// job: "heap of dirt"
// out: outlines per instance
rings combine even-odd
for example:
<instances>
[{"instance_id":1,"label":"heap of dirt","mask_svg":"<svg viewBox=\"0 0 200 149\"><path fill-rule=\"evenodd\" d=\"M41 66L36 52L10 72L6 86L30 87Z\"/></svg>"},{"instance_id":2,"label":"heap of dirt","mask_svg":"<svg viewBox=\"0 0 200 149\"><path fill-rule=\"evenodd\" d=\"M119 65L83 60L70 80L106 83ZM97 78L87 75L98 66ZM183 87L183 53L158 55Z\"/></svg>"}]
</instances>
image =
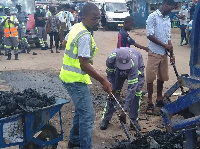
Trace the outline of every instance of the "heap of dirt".
<instances>
[{"instance_id":1,"label":"heap of dirt","mask_svg":"<svg viewBox=\"0 0 200 149\"><path fill-rule=\"evenodd\" d=\"M118 144L111 149L147 149L151 148L160 149L182 149L183 147L183 140L184 138L182 134L174 133L165 131L157 130L153 130L143 135L145 136L140 137L133 141L129 143L126 141L118 142Z\"/></svg>"},{"instance_id":2,"label":"heap of dirt","mask_svg":"<svg viewBox=\"0 0 200 149\"><path fill-rule=\"evenodd\" d=\"M25 112L33 111L37 109L49 106L55 104L55 97L53 96L48 97L47 94L39 94L37 91L30 88L28 89L26 89L22 92L17 92L17 93L5 91L1 91L0 94L0 118L1 118L17 114Z\"/></svg>"}]
</instances>

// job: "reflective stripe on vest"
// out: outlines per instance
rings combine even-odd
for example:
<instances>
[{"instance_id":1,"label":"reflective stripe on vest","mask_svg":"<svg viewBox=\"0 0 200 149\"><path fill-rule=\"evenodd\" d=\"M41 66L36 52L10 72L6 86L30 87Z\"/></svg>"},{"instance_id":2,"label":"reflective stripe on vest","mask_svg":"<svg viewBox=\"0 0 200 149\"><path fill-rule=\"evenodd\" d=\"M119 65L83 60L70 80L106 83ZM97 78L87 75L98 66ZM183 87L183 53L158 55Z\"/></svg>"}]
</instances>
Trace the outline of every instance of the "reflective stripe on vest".
<instances>
[{"instance_id":1,"label":"reflective stripe on vest","mask_svg":"<svg viewBox=\"0 0 200 149\"><path fill-rule=\"evenodd\" d=\"M62 81L67 83L80 82L88 84L91 84L91 81L89 75L84 72L81 68L78 56L78 51L77 42L79 38L86 34L90 34L91 38L90 53L91 59L93 58L96 53L97 49L96 45L92 36L90 32L86 29L82 23L77 23L79 24L74 25L70 32L69 31L68 40L66 45L66 49L64 55L63 61L63 65L61 69L60 76L60 77Z\"/></svg>"},{"instance_id":2,"label":"reflective stripe on vest","mask_svg":"<svg viewBox=\"0 0 200 149\"><path fill-rule=\"evenodd\" d=\"M11 34L12 37L16 37L18 34L17 28L13 25L15 24L9 23L8 24L8 19L5 23L4 28L4 36L6 37L10 37ZM13 21L14 21L14 16L11 16L10 20Z\"/></svg>"}]
</instances>

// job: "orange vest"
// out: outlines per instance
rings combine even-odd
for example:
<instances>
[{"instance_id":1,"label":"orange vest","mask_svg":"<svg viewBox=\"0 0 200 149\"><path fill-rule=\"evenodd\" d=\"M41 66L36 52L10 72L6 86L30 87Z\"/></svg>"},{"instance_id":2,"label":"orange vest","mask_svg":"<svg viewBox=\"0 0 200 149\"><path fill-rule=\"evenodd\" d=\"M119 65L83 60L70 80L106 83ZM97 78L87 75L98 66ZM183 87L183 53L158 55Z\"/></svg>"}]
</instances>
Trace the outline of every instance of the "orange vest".
<instances>
[{"instance_id":1,"label":"orange vest","mask_svg":"<svg viewBox=\"0 0 200 149\"><path fill-rule=\"evenodd\" d=\"M4 36L6 37L10 37L11 34L12 37L16 37L18 34L17 27L13 26L15 25L11 23L8 23L8 19L5 23L4 28ZM12 15L10 19L12 21L14 21L14 17Z\"/></svg>"}]
</instances>

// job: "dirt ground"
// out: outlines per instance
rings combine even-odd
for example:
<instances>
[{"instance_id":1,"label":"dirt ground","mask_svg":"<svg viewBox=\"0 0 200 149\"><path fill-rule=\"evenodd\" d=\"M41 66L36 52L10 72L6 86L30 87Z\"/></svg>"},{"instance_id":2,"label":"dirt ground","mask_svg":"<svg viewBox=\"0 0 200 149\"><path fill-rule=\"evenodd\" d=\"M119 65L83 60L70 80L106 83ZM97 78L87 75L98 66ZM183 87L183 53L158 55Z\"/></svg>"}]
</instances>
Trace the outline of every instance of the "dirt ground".
<instances>
[{"instance_id":1,"label":"dirt ground","mask_svg":"<svg viewBox=\"0 0 200 149\"><path fill-rule=\"evenodd\" d=\"M15 61L12 56L12 60L7 61L5 56L0 56L0 75L0 90L10 90L14 88L20 89L15 86L9 83L16 80L15 72L28 72L31 76L34 72L34 76L42 72L45 76L45 72L48 72L57 77L61 68L64 49L59 54L55 53L50 53L50 50L44 51L37 49L33 49L30 54L19 54L19 59L21 60ZM94 105L96 114L95 122L94 127L92 147L94 149L106 148L110 148L115 141L116 140L122 140L127 139L123 131L116 114L114 114L109 126L107 130L103 131L99 129L99 124L101 123L101 119L103 108L102 106ZM118 31L108 31L104 32L100 29L99 31L94 32L94 38L99 49L94 59L94 69L106 78L105 68L106 70L105 62L107 57L111 52L112 50L116 48L117 42L117 37ZM176 57L176 66L179 74L189 74L190 47L188 45L180 47L179 45L180 35L180 29L172 29L172 41L174 48L174 53ZM142 133L152 130L156 128L162 124L162 118L156 115L150 116L145 114L145 110L147 103L147 95L144 95L141 106L141 110L139 118L139 123L142 128ZM67 148L67 143L69 139L69 131L72 125L73 112L74 108L72 102L70 102L62 107L62 117L64 133L64 141L59 142L58 149L62 149ZM136 42L142 45L147 46L148 42L146 35L145 29L136 29L130 32L130 36L135 39ZM164 83L164 92L168 90L176 81L176 77L172 67L169 63L169 70L170 80ZM90 87L93 94L100 94L106 95L101 88L101 84L93 80L93 83ZM59 129L59 117L56 115L51 121L54 126ZM145 65L147 61L147 53L141 49L137 49L142 53ZM5 72L8 76L10 71L12 75L6 78L10 79L1 79L6 77L1 77ZM26 82L22 76L20 81L23 87L23 81ZM135 132L129 131L133 138ZM37 52L37 55L32 55L32 52ZM129 120L126 125L129 130ZM125 96L125 87L122 96ZM17 147L12 147L9 149L17 149ZM146 84L143 89L145 92L146 88ZM156 91L156 86L154 89L154 94ZM58 95L62 94L61 90ZM155 93L153 98L156 98Z\"/></svg>"}]
</instances>

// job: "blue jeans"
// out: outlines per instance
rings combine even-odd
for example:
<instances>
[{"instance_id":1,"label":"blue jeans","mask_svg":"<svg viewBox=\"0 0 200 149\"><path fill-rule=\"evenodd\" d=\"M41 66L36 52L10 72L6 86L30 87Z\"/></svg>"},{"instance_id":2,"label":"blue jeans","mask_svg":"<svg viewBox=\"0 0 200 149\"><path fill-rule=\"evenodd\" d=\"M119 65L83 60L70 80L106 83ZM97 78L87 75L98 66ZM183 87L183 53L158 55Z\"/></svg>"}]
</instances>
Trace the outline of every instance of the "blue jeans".
<instances>
[{"instance_id":1,"label":"blue jeans","mask_svg":"<svg viewBox=\"0 0 200 149\"><path fill-rule=\"evenodd\" d=\"M75 111L73 119L73 124L72 129L71 129L69 138L71 143L75 144L79 144L80 142L80 149L91 149L92 135L94 124L94 120L95 116L93 107L92 100L90 95L90 91L87 85L87 84L76 82L78 83L63 83L65 88L66 88L72 100L75 107Z\"/></svg>"}]
</instances>

